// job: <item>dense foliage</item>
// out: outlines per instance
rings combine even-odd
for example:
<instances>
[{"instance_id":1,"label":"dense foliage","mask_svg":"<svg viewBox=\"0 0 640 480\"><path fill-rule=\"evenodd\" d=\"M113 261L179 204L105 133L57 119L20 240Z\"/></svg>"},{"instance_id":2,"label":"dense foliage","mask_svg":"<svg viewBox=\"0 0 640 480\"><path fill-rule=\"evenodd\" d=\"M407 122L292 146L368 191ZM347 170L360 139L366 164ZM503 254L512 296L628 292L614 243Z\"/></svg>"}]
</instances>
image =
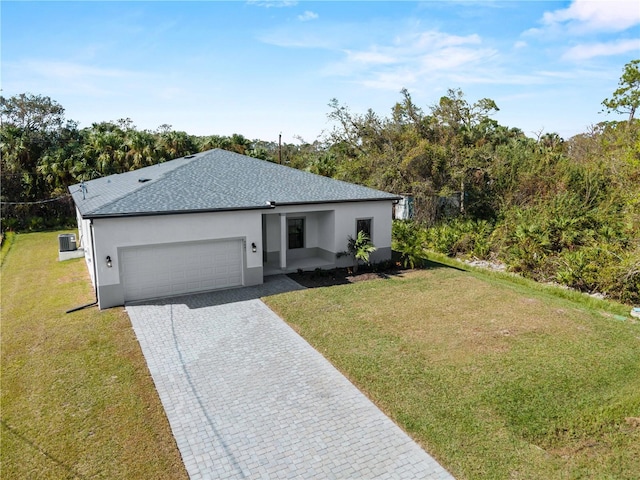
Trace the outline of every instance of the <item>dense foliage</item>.
<instances>
[{"instance_id":1,"label":"dense foliage","mask_svg":"<svg viewBox=\"0 0 640 480\"><path fill-rule=\"evenodd\" d=\"M371 110L358 115L334 99L329 104L333 130L314 143L284 144L247 139L241 135L196 137L164 125L154 131L138 130L130 119L98 123L80 130L75 122L64 119L64 108L47 97L25 94L10 98L1 97L2 230L35 230L73 222L73 211L66 187L80 181L131 170L212 148L221 148L288 165L311 172L414 197L415 226L395 225L394 249L401 252L407 265L419 264L425 250L501 261L511 270L542 281L556 281L584 291L599 291L626 302L640 302L640 120L633 118L640 101L640 60L627 64L618 88L603 104L606 110L630 114L626 122L602 122L565 141L554 133L539 132L532 139L519 129L501 125L491 117L499 108L493 100L485 98L469 104L461 90L453 89L425 111L414 103L407 89L385 118Z\"/></svg>"},{"instance_id":2,"label":"dense foliage","mask_svg":"<svg viewBox=\"0 0 640 480\"><path fill-rule=\"evenodd\" d=\"M91 127L79 129L77 123L64 118L64 108L49 98L38 95L22 94L11 98L0 97L2 124L0 131L2 198L2 229L37 230L48 227L61 226L74 219L73 210L67 187L81 181L140 168L212 148L222 148L262 158L268 157L266 148L276 148L263 142L252 142L240 135L198 137L179 131L173 131L169 125L162 125L156 131L138 130L129 118L111 122L94 123Z\"/></svg>"}]
</instances>

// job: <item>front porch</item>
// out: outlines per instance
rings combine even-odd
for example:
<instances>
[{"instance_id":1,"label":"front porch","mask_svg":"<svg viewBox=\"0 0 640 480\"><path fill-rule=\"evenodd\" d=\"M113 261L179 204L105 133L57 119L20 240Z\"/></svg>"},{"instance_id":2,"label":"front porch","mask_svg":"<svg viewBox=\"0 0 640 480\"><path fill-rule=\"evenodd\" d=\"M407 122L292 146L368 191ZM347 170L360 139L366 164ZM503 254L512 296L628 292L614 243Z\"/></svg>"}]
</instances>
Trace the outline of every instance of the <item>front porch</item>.
<instances>
[{"instance_id":1,"label":"front porch","mask_svg":"<svg viewBox=\"0 0 640 480\"><path fill-rule=\"evenodd\" d=\"M326 259L319 256L312 257L302 258L289 261L284 269L280 267L279 260L267 262L263 265L263 275L266 276L297 272L298 270L307 271L314 270L318 268L323 269L331 269L335 267L335 262L330 262Z\"/></svg>"},{"instance_id":2,"label":"front porch","mask_svg":"<svg viewBox=\"0 0 640 480\"><path fill-rule=\"evenodd\" d=\"M300 270L330 269L335 267L336 263L334 226L335 214L332 210L318 211L292 212L263 215L263 275L265 276L296 272Z\"/></svg>"}]
</instances>

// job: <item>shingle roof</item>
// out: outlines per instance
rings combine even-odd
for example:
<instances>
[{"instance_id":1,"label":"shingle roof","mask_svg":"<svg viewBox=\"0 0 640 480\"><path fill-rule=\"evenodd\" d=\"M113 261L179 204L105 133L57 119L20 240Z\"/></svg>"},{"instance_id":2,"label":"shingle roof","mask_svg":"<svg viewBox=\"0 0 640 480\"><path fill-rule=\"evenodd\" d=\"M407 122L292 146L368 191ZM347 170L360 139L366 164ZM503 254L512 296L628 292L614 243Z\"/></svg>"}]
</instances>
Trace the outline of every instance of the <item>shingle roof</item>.
<instances>
[{"instance_id":1,"label":"shingle roof","mask_svg":"<svg viewBox=\"0 0 640 480\"><path fill-rule=\"evenodd\" d=\"M82 183L68 187L83 218L144 215L206 211L269 208L269 201L278 204L297 204L399 199L396 195L341 181L223 150L216 149L129 172L109 176L85 182L83 193Z\"/></svg>"}]
</instances>

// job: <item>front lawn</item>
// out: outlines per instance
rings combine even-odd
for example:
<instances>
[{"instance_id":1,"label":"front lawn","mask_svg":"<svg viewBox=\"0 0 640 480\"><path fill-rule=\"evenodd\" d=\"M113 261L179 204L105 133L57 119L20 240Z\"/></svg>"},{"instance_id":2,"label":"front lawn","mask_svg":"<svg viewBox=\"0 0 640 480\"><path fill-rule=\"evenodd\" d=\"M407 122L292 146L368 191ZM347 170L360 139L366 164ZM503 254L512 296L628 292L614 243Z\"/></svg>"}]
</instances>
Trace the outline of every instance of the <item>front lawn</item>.
<instances>
[{"instance_id":1,"label":"front lawn","mask_svg":"<svg viewBox=\"0 0 640 480\"><path fill-rule=\"evenodd\" d=\"M183 479L187 476L163 410L128 318L122 307L100 312L96 307L65 314L66 310L94 301L84 259L57 262L57 232L17 235L2 264L1 375L0 476L4 479L68 479L72 478L137 479Z\"/></svg>"},{"instance_id":2,"label":"front lawn","mask_svg":"<svg viewBox=\"0 0 640 480\"><path fill-rule=\"evenodd\" d=\"M618 305L608 311L591 307L593 302L574 302L522 284L476 272L467 272L442 266L383 279L293 292L267 298L266 302L458 479L637 479L640 468L640 325L620 318Z\"/></svg>"},{"instance_id":3,"label":"front lawn","mask_svg":"<svg viewBox=\"0 0 640 480\"><path fill-rule=\"evenodd\" d=\"M640 467L640 324L620 319L618 306L608 310L550 295L541 289L478 273L431 266L435 267L389 278L288 293L265 299L273 308L459 479L637 478ZM66 315L65 310L94 300L83 259L57 262L57 232L17 235L2 264L0 475L3 479L122 478L181 479L187 476L129 320L122 307L100 312L94 307Z\"/></svg>"}]
</instances>

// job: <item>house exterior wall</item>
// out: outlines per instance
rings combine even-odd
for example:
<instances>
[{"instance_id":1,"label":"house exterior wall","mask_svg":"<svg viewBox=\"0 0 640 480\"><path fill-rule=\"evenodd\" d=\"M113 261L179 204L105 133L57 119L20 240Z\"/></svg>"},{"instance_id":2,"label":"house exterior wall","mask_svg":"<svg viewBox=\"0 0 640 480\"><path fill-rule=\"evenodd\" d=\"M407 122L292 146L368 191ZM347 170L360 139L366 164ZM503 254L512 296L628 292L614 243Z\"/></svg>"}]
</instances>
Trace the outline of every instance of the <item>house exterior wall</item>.
<instances>
[{"instance_id":1,"label":"house exterior wall","mask_svg":"<svg viewBox=\"0 0 640 480\"><path fill-rule=\"evenodd\" d=\"M319 217L318 222L318 244L323 246L331 252L335 252L335 211L329 211Z\"/></svg>"},{"instance_id":2,"label":"house exterior wall","mask_svg":"<svg viewBox=\"0 0 640 480\"><path fill-rule=\"evenodd\" d=\"M274 261L279 255L281 243L280 214L285 214L287 218L305 218L305 247L300 249L287 249L287 259L300 258L306 256L325 256L330 263L335 257L334 221L335 217L334 210L326 210L327 206L323 205L316 205L315 208L322 208L322 211L314 211L307 208L297 208L281 207L275 209L277 213L265 214L266 238L266 247L267 257ZM340 208L340 204L333 207Z\"/></svg>"},{"instance_id":3,"label":"house exterior wall","mask_svg":"<svg viewBox=\"0 0 640 480\"><path fill-rule=\"evenodd\" d=\"M119 249L130 247L155 244L188 242L238 238L243 239L248 247L245 249L243 285L255 285L263 282L261 219L261 211L235 211L231 212L214 212L172 215L94 219L93 224L95 247L98 298L100 309L124 304L124 290L121 282ZM112 268L106 266L106 256L111 256ZM257 252L251 252L251 243L256 243Z\"/></svg>"},{"instance_id":4,"label":"house exterior wall","mask_svg":"<svg viewBox=\"0 0 640 480\"><path fill-rule=\"evenodd\" d=\"M316 254L321 253L328 259L336 262L336 266L347 266L352 264L352 260L348 257L335 258L338 252L346 251L349 236L354 237L356 233L356 219L365 218L372 218L372 240L377 249L371 256L371 261L376 262L391 259L391 235L393 202L389 200L352 202L316 205L290 205L278 206L267 215L267 253L279 252L280 241L279 214L285 213L289 218L296 218L303 217L307 219L306 248L315 250ZM291 259L291 254L299 255L290 249L287 253Z\"/></svg>"},{"instance_id":5,"label":"house exterior wall","mask_svg":"<svg viewBox=\"0 0 640 480\"><path fill-rule=\"evenodd\" d=\"M272 209L128 217L83 219L78 218L81 243L85 249L85 258L96 290L100 309L124 304L125 293L121 278L120 267L121 249L155 244L182 243L228 239L242 239L245 243L243 266L243 285L253 285L263 283L263 248L262 219L265 215L265 250L273 255L278 255L281 243L281 213L290 218L302 217L306 219L305 249L287 250L287 257L306 255L321 256L336 266L352 265L352 259L346 257L336 258L336 254L347 249L348 237L356 236L356 218L372 218L372 239L378 250L370 257L375 262L391 258L392 200L377 201L277 206ZM112 267L107 267L106 256L111 257ZM256 243L256 252L252 252L251 243Z\"/></svg>"},{"instance_id":6,"label":"house exterior wall","mask_svg":"<svg viewBox=\"0 0 640 480\"><path fill-rule=\"evenodd\" d=\"M346 251L348 244L348 238L357 236L356 227L356 219L372 218L372 241L377 250L370 257L371 262L380 262L391 258L391 245L392 213L393 203L389 201L377 201L378 202L355 203L345 203L340 210L336 210L335 229L336 248L338 252ZM341 257L338 261L338 266L347 266L352 264L352 259L348 257Z\"/></svg>"},{"instance_id":7,"label":"house exterior wall","mask_svg":"<svg viewBox=\"0 0 640 480\"><path fill-rule=\"evenodd\" d=\"M278 252L280 248L280 220L278 214L270 214L265 214L265 226L266 230L265 234L266 242L265 246L265 250L269 255L269 253Z\"/></svg>"},{"instance_id":8,"label":"house exterior wall","mask_svg":"<svg viewBox=\"0 0 640 480\"><path fill-rule=\"evenodd\" d=\"M78 225L78 246L83 249L85 261L89 272L92 284L95 288L96 283L95 274L93 263L93 241L91 229L91 221L89 220L82 219L81 214L76 207L76 214Z\"/></svg>"}]
</instances>

